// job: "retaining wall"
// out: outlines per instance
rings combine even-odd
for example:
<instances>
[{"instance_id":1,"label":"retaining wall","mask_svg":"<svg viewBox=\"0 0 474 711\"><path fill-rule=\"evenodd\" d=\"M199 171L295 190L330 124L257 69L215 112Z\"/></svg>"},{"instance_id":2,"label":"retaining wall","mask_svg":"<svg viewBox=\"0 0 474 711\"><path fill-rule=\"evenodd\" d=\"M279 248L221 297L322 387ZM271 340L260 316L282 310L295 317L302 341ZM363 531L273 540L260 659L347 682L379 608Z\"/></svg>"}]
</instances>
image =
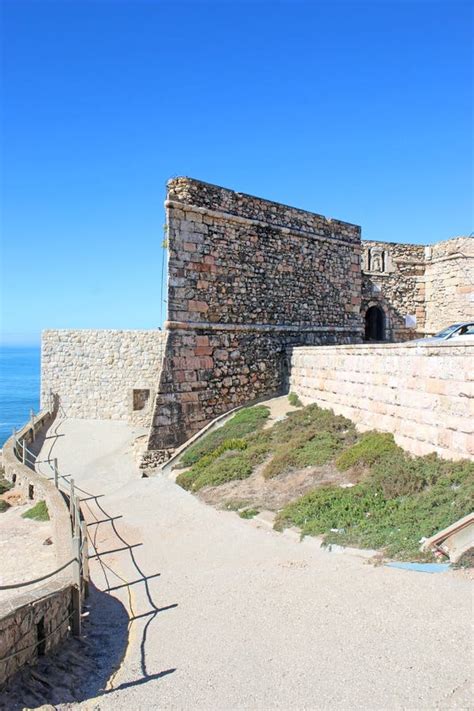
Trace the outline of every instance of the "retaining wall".
<instances>
[{"instance_id":1,"label":"retaining wall","mask_svg":"<svg viewBox=\"0 0 474 711\"><path fill-rule=\"evenodd\" d=\"M474 458L474 376L472 366L474 359L474 345L434 346L430 344L388 344L378 346L368 345L304 348L294 348L291 360L290 388L297 393L305 404L312 402L350 418L363 430L376 429L393 433L397 442L415 455L424 455L434 451L444 458Z\"/></svg>"},{"instance_id":2,"label":"retaining wall","mask_svg":"<svg viewBox=\"0 0 474 711\"><path fill-rule=\"evenodd\" d=\"M26 664L33 664L40 654L47 654L69 636L73 611L73 596L75 592L73 563L51 578L31 586L18 588L11 591L11 596L0 602L0 685ZM33 504L41 499L46 502L53 529L52 539L55 556L55 569L60 568L74 557L71 524L67 502L52 481L34 471L18 460L14 450L14 441L12 437L3 446L3 463L6 478L13 482ZM49 412L43 412L35 419L34 430L38 434L52 423L53 415ZM34 437L32 423L28 423L17 435L19 442L25 441L30 448Z\"/></svg>"},{"instance_id":3,"label":"retaining wall","mask_svg":"<svg viewBox=\"0 0 474 711\"><path fill-rule=\"evenodd\" d=\"M157 384L160 376L164 348L165 334L157 330L47 330L42 335L41 400L43 408L49 406L50 391L59 396L61 411L65 416L75 418L123 420L147 427L150 423Z\"/></svg>"}]
</instances>

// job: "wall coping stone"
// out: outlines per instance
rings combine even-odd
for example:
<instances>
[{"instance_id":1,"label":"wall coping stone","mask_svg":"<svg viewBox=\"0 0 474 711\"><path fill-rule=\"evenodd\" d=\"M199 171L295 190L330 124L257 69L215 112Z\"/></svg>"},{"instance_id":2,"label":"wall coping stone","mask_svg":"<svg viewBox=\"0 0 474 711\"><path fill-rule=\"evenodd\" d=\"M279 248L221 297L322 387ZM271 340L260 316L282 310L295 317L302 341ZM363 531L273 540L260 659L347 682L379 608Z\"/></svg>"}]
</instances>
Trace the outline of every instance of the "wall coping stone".
<instances>
[{"instance_id":1,"label":"wall coping stone","mask_svg":"<svg viewBox=\"0 0 474 711\"><path fill-rule=\"evenodd\" d=\"M167 321L164 326L168 330L194 330L227 331L274 332L280 332L284 331L293 332L319 332L323 333L340 332L358 333L364 330L362 327L336 326L303 326L283 324L239 324L229 323L199 322Z\"/></svg>"}]
</instances>

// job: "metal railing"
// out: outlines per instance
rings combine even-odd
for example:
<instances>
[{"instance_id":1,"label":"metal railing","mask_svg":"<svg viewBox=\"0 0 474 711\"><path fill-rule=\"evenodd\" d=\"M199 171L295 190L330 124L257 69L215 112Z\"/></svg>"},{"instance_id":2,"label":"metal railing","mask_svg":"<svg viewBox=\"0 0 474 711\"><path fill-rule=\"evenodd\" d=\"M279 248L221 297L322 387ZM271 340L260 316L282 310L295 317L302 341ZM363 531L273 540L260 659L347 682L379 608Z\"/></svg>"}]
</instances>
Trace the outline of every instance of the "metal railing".
<instances>
[{"instance_id":1,"label":"metal railing","mask_svg":"<svg viewBox=\"0 0 474 711\"><path fill-rule=\"evenodd\" d=\"M75 492L74 479L59 473L57 458L52 459L38 460L35 454L27 447L25 439L30 432L33 442L36 437L35 426L38 420L31 409L29 427L25 426L22 430L22 436L18 437L14 429L13 434L13 449L16 459L40 476L46 476L35 468L40 463L49 465L53 476L45 478L54 482L55 488L67 499L69 506L69 516L71 525L73 557L58 568L38 578L23 582L5 585L0 585L0 590L9 590L27 587L52 578L70 566L73 566L72 612L70 617L72 618L72 633L76 636L81 636L81 615L83 595L87 596L88 592L89 571L88 540L86 521L81 519L80 498ZM61 485L63 481L67 483L67 487Z\"/></svg>"}]
</instances>

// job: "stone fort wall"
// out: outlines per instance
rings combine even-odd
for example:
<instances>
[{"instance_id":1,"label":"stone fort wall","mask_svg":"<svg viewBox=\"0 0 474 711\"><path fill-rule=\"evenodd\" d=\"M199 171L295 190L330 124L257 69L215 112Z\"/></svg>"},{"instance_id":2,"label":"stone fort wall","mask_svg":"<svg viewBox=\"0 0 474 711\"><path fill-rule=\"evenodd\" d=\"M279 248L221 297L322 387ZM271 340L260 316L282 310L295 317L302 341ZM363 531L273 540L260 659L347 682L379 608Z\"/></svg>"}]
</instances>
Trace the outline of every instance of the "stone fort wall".
<instances>
[{"instance_id":1,"label":"stone fort wall","mask_svg":"<svg viewBox=\"0 0 474 711\"><path fill-rule=\"evenodd\" d=\"M453 323L474 319L474 239L467 237L458 237L426 247L419 245L390 243L375 241L363 241L362 276L362 304L361 313L363 319L369 306L378 306L383 310L385 321L384 340L398 342L433 334Z\"/></svg>"},{"instance_id":2,"label":"stone fort wall","mask_svg":"<svg viewBox=\"0 0 474 711\"><path fill-rule=\"evenodd\" d=\"M370 306L378 306L384 311L385 323L384 340L400 342L423 336L425 327L425 265L424 256L425 248L421 245L390 243L375 241L363 241L362 278L362 318Z\"/></svg>"},{"instance_id":3,"label":"stone fort wall","mask_svg":"<svg viewBox=\"0 0 474 711\"><path fill-rule=\"evenodd\" d=\"M360 306L361 292L360 252L360 227L186 178L178 178L169 182L166 206L169 245L168 340L149 441L149 450L172 450L214 418L234 407L279 392L285 380L287 347L300 344L349 343L361 340Z\"/></svg>"},{"instance_id":4,"label":"stone fort wall","mask_svg":"<svg viewBox=\"0 0 474 711\"><path fill-rule=\"evenodd\" d=\"M426 269L425 274L425 299L426 317L425 330L429 333L435 333L451 323L467 320L474 320L474 238L460 237L455 239L447 240L425 248Z\"/></svg>"},{"instance_id":5,"label":"stone fort wall","mask_svg":"<svg viewBox=\"0 0 474 711\"><path fill-rule=\"evenodd\" d=\"M364 337L365 316L370 306L380 306L384 315L383 340L403 341L437 331L450 323L474 318L474 240L462 237L429 247L373 241L360 242L360 227L188 178L175 178L168 183L166 206L169 252L168 275L168 319L165 331L45 331L43 335L42 368L42 402L46 405L51 391L59 395L64 414L71 417L125 420L150 427L147 461L155 464L211 420L237 406L277 394L288 386L289 353L293 347L360 343Z\"/></svg>"},{"instance_id":6,"label":"stone fort wall","mask_svg":"<svg viewBox=\"0 0 474 711\"><path fill-rule=\"evenodd\" d=\"M125 420L137 425L148 426L151 420L155 396L163 359L166 335L159 331L81 330L47 330L42 333L41 398L42 407L49 407L51 392L58 395L62 414L74 418Z\"/></svg>"}]
</instances>

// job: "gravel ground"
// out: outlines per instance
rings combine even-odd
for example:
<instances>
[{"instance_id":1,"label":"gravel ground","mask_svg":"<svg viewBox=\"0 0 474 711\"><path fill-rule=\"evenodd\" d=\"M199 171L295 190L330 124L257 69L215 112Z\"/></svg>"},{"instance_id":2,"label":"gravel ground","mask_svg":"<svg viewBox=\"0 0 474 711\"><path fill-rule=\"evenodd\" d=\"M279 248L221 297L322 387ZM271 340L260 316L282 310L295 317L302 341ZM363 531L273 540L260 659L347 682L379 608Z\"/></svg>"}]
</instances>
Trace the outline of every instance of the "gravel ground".
<instances>
[{"instance_id":1,"label":"gravel ground","mask_svg":"<svg viewBox=\"0 0 474 711\"><path fill-rule=\"evenodd\" d=\"M234 513L214 510L164 477L141 479L133 463L131 442L138 433L122 423L67 420L60 425L55 451L61 470L73 474L80 487L103 497L88 501L90 524L96 519L105 522L89 526L99 551L112 551L93 564L93 580L99 591L109 588L118 608L128 610L130 620L125 633L123 615L107 615L92 599L89 622L89 658L107 659L111 645L115 671L108 683L89 674L75 674L73 704L68 676L50 668L42 703L55 703L59 708L144 710L163 709L469 709L470 705L472 583L464 576L454 572L432 575L371 566L362 554L325 552L313 538L301 542L291 531L280 535L257 520L243 521ZM28 689L28 680L22 677L11 692L20 701ZM119 668L117 648L111 642L122 639L124 657ZM100 625L106 629L98 646L93 633Z\"/></svg>"},{"instance_id":2,"label":"gravel ground","mask_svg":"<svg viewBox=\"0 0 474 711\"><path fill-rule=\"evenodd\" d=\"M0 584L4 585L24 582L42 576L47 570L53 570L57 567L52 539L52 526L50 521L38 521L22 518L22 514L31 509L35 502L29 501L25 503L21 497L19 490L12 489L1 497L11 503L11 507L4 512L0 514ZM0 590L0 602L3 602L18 594L18 590ZM44 583L39 583L28 588L30 591ZM52 542L49 546L45 541Z\"/></svg>"}]
</instances>

